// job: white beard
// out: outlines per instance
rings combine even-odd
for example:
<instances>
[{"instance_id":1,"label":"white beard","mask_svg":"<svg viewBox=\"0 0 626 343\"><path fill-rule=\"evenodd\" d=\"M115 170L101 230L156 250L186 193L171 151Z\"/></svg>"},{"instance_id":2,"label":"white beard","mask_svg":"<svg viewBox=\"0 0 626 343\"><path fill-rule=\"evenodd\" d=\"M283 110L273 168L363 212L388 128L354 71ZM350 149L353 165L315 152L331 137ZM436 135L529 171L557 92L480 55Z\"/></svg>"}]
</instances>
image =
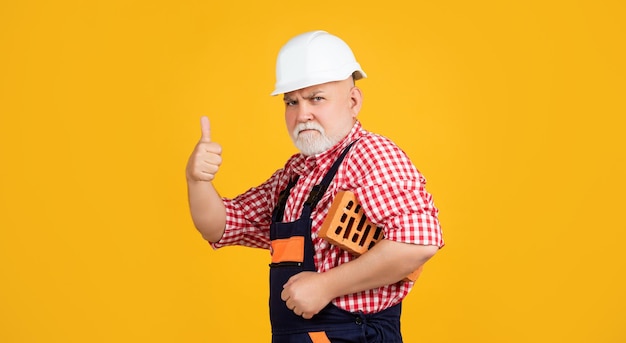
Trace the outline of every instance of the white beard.
<instances>
[{"instance_id":1,"label":"white beard","mask_svg":"<svg viewBox=\"0 0 626 343\"><path fill-rule=\"evenodd\" d=\"M334 138L326 135L325 130L319 124L311 122L297 124L292 133L292 139L295 145L303 155L310 156L321 153L331 148L341 140L341 139ZM304 130L314 130L318 132L300 132Z\"/></svg>"}]
</instances>

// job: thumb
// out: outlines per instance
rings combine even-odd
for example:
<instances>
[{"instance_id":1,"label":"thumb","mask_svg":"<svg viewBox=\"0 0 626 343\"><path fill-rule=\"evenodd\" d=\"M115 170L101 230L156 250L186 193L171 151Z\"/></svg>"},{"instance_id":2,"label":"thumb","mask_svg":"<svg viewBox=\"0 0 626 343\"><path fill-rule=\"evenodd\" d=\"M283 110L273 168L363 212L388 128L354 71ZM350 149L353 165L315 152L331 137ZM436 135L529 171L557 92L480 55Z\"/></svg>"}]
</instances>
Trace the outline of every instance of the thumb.
<instances>
[{"instance_id":1,"label":"thumb","mask_svg":"<svg viewBox=\"0 0 626 343\"><path fill-rule=\"evenodd\" d=\"M283 288L287 287L294 283L298 278L298 275L300 274L296 274L292 276L288 279L288 280L283 286Z\"/></svg>"},{"instance_id":2,"label":"thumb","mask_svg":"<svg viewBox=\"0 0 626 343\"><path fill-rule=\"evenodd\" d=\"M202 132L201 140L204 141L209 142L211 141L210 136L210 123L208 117L202 115L201 120L201 134Z\"/></svg>"}]
</instances>

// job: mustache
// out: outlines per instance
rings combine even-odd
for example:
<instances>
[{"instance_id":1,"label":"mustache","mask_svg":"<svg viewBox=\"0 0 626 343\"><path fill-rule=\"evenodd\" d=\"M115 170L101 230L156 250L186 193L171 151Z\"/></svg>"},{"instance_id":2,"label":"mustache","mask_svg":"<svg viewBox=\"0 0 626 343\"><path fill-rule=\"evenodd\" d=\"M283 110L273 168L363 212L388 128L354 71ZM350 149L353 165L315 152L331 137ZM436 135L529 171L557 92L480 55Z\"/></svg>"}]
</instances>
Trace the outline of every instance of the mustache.
<instances>
[{"instance_id":1,"label":"mustache","mask_svg":"<svg viewBox=\"0 0 626 343\"><path fill-rule=\"evenodd\" d=\"M296 126L293 131L293 133L294 137L298 137L299 133L305 130L316 130L323 134L325 133L323 128L320 124L312 122L304 122L306 123L301 123Z\"/></svg>"}]
</instances>

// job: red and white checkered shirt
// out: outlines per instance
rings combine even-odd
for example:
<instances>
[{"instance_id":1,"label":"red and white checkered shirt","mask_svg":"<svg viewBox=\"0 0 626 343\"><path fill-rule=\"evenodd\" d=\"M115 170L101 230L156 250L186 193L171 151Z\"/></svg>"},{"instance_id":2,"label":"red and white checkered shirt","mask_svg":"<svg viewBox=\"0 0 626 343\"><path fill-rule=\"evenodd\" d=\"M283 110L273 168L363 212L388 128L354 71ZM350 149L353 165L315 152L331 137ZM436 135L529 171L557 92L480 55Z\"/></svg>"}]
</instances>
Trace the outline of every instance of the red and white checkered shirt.
<instances>
[{"instance_id":1,"label":"red and white checkered shirt","mask_svg":"<svg viewBox=\"0 0 626 343\"><path fill-rule=\"evenodd\" d=\"M290 222L299 219L303 204L313 186L319 183L346 146L353 141L359 139L346 156L328 189L312 213L312 236L315 249L314 261L318 272L323 272L355 258L350 254L318 237L318 232L333 200L338 191L351 190L359 200L368 219L384 229L386 239L412 244L444 246L442 234L437 216L438 210L433 203L432 197L425 189L426 181L402 150L388 139L364 130L358 121L347 137L330 150L315 156L293 155L283 168L277 171L265 182L259 186L251 189L233 199L224 199L226 210L226 227L223 237L211 245L216 249L224 246L239 245L266 249L270 248L269 230L272 212L277 203L279 194L296 174L300 176L286 203L283 222ZM332 301L338 307L351 312L376 313L399 303L409 292L414 283L401 281L395 284L337 298Z\"/></svg>"}]
</instances>

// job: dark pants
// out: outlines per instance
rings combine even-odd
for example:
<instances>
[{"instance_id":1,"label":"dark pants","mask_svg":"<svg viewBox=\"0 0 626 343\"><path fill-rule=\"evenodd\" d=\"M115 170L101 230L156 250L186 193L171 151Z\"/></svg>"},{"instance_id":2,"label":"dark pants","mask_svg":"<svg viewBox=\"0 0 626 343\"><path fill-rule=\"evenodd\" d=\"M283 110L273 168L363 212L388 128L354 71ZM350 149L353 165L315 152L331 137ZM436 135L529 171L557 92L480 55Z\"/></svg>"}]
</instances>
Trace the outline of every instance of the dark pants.
<instances>
[{"instance_id":1,"label":"dark pants","mask_svg":"<svg viewBox=\"0 0 626 343\"><path fill-rule=\"evenodd\" d=\"M400 328L401 303L390 308L375 314L368 315L351 313L341 310L334 306L330 306L325 309L324 318L324 323L319 327L327 329L324 331L318 331L314 328L309 332L302 333L279 333L275 332L272 339L272 343L301 343L305 342L320 343L328 342L337 343L402 343ZM310 332L317 332L312 335Z\"/></svg>"}]
</instances>

